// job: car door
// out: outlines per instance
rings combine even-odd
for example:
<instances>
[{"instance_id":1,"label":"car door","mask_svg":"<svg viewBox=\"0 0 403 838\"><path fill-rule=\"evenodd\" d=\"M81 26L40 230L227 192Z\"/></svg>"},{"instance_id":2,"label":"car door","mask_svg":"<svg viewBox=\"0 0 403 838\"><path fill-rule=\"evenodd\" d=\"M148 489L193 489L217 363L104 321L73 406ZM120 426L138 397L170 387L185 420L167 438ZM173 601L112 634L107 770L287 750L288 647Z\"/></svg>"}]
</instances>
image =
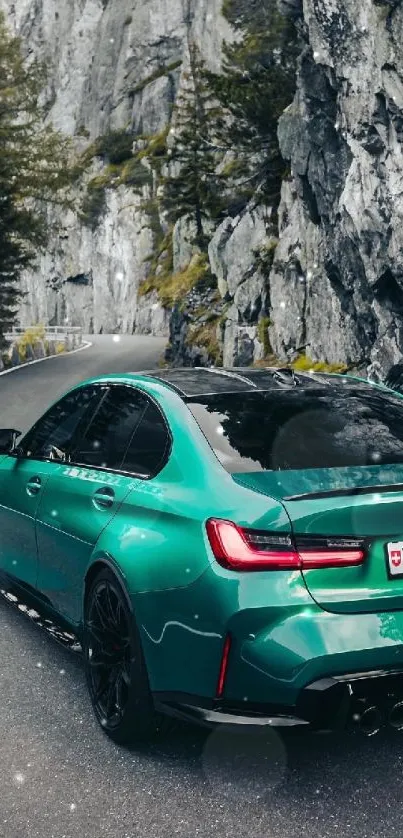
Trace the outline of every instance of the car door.
<instances>
[{"instance_id":1,"label":"car door","mask_svg":"<svg viewBox=\"0 0 403 838\"><path fill-rule=\"evenodd\" d=\"M22 440L15 455L5 457L0 460L0 569L7 574L32 587L36 587L38 566L35 527L35 519L42 494L50 477L58 472L61 460L77 429L96 397L96 389L87 387L66 396L50 409L35 425Z\"/></svg>"},{"instance_id":2,"label":"car door","mask_svg":"<svg viewBox=\"0 0 403 838\"><path fill-rule=\"evenodd\" d=\"M37 538L39 558L38 588L51 601L54 608L73 623L80 619L80 608L84 577L95 545L101 533L115 515L126 496L132 490L134 477L119 472L129 443L147 407L147 398L133 387L121 385L110 385L91 422L70 454L69 462L64 464L49 480L43 493L37 515Z\"/></svg>"}]
</instances>

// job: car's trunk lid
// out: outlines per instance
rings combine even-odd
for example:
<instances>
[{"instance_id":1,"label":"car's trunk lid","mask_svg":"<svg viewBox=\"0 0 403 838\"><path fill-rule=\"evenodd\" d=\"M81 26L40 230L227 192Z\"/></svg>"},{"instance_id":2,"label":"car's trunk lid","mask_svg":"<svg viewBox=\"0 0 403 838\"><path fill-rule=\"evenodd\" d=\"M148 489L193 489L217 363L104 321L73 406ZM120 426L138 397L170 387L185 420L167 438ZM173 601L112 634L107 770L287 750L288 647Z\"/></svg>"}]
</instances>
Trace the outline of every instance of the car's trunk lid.
<instances>
[{"instance_id":1,"label":"car's trunk lid","mask_svg":"<svg viewBox=\"0 0 403 838\"><path fill-rule=\"evenodd\" d=\"M366 557L363 564L359 566L303 570L305 582L314 600L326 610L342 613L374 612L403 608L403 576L398 575L403 566L399 567L398 547L387 547L403 541L403 464L396 465L250 473L233 475L236 482L280 500L288 514L297 545L308 537L365 538ZM388 555L391 550L396 550L396 565L391 573Z\"/></svg>"}]
</instances>

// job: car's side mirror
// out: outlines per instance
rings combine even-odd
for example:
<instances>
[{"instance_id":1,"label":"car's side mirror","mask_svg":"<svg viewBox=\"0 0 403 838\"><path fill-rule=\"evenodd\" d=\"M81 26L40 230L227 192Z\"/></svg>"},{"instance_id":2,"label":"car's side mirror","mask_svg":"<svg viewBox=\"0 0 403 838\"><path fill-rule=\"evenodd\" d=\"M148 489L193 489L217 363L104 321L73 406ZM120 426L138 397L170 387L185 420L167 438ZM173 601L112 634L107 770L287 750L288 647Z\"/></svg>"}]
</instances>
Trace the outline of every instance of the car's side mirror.
<instances>
[{"instance_id":1,"label":"car's side mirror","mask_svg":"<svg viewBox=\"0 0 403 838\"><path fill-rule=\"evenodd\" d=\"M22 432L14 429L0 429L0 454L11 454L14 450L16 446L16 440L20 437Z\"/></svg>"}]
</instances>

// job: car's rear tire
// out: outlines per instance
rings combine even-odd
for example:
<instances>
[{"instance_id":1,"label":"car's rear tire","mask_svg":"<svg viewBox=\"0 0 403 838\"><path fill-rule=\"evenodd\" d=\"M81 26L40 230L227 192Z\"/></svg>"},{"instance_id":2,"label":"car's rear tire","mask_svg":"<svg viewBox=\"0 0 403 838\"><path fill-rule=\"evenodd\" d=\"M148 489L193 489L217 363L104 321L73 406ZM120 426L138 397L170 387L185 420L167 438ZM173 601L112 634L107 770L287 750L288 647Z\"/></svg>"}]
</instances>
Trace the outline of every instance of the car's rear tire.
<instances>
[{"instance_id":1,"label":"car's rear tire","mask_svg":"<svg viewBox=\"0 0 403 838\"><path fill-rule=\"evenodd\" d=\"M150 740L158 729L158 718L154 709L143 652L137 627L122 586L112 572L105 567L94 579L86 597L84 621L83 644L87 684L95 716L105 733L117 744L127 745Z\"/></svg>"}]
</instances>

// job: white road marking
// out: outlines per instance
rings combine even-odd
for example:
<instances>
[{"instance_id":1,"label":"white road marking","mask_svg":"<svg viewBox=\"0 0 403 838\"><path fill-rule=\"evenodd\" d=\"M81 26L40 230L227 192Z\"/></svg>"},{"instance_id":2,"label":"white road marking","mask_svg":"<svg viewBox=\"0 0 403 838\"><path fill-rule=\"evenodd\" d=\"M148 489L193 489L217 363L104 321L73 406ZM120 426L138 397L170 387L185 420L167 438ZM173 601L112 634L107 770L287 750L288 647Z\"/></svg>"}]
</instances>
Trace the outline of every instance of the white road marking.
<instances>
[{"instance_id":1,"label":"white road marking","mask_svg":"<svg viewBox=\"0 0 403 838\"><path fill-rule=\"evenodd\" d=\"M18 370L24 367L42 362L52 358L56 358L69 356L77 353L87 349L94 345L90 342L85 342L82 346L74 350L67 352L60 353L44 357L20 364L4 371L0 372L0 377Z\"/></svg>"}]
</instances>

